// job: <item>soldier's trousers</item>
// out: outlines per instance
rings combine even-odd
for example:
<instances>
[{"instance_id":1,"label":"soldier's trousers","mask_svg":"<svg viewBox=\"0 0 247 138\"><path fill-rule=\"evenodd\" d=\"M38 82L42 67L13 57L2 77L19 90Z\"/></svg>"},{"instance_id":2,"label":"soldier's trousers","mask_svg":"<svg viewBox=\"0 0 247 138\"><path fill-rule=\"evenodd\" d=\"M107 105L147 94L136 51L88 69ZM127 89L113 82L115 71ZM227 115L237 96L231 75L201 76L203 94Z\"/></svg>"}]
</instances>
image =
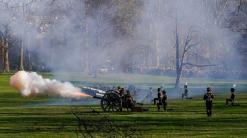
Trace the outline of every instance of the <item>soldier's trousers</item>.
<instances>
[{"instance_id":1,"label":"soldier's trousers","mask_svg":"<svg viewBox=\"0 0 247 138\"><path fill-rule=\"evenodd\" d=\"M158 111L160 111L160 107L162 104L163 103L159 102L157 104Z\"/></svg>"},{"instance_id":2,"label":"soldier's trousers","mask_svg":"<svg viewBox=\"0 0 247 138\"><path fill-rule=\"evenodd\" d=\"M211 116L212 114L212 103L210 102L206 102L206 110L207 116Z\"/></svg>"},{"instance_id":3,"label":"soldier's trousers","mask_svg":"<svg viewBox=\"0 0 247 138\"><path fill-rule=\"evenodd\" d=\"M167 106L167 102L165 102L164 101L163 106L164 111L166 111Z\"/></svg>"},{"instance_id":4,"label":"soldier's trousers","mask_svg":"<svg viewBox=\"0 0 247 138\"><path fill-rule=\"evenodd\" d=\"M235 101L229 98L227 99L226 100L226 104L227 106L230 101L232 106L233 106L234 102Z\"/></svg>"},{"instance_id":5,"label":"soldier's trousers","mask_svg":"<svg viewBox=\"0 0 247 138\"><path fill-rule=\"evenodd\" d=\"M188 94L186 93L182 93L182 99L184 99L184 97L188 98Z\"/></svg>"}]
</instances>

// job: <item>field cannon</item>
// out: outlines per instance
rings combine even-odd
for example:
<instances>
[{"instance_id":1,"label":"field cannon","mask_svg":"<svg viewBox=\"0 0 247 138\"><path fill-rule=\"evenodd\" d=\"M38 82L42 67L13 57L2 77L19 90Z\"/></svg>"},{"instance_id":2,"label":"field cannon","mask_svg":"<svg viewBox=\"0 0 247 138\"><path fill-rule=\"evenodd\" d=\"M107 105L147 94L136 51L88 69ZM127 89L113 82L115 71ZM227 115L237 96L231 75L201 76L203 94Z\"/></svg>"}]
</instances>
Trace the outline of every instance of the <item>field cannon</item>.
<instances>
[{"instance_id":1,"label":"field cannon","mask_svg":"<svg viewBox=\"0 0 247 138\"><path fill-rule=\"evenodd\" d=\"M106 91L98 89L87 87L81 87L82 91L88 93L94 97L92 98L100 99L100 105L103 111L106 112L120 112L124 110L122 109L127 109L128 112L129 108L131 111L135 111L139 112L143 111L147 111L147 109L144 109L140 103L136 103L133 99L132 103L129 102L126 96L127 95L120 95L120 93L118 91L114 90L106 90Z\"/></svg>"}]
</instances>

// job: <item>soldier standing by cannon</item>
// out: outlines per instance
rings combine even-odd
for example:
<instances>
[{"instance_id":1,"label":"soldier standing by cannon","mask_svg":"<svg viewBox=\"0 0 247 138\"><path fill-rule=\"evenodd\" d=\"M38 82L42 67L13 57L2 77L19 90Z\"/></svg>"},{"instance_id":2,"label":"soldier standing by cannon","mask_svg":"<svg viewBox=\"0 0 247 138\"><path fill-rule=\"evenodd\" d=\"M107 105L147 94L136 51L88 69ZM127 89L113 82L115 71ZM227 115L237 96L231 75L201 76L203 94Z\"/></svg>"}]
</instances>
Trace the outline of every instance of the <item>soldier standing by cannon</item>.
<instances>
[{"instance_id":1,"label":"soldier standing by cannon","mask_svg":"<svg viewBox=\"0 0 247 138\"><path fill-rule=\"evenodd\" d=\"M214 96L210 87L207 88L207 92L204 96L203 99L205 100L206 104L206 112L208 117L210 117L212 114L212 103L213 105L212 101L214 98Z\"/></svg>"},{"instance_id":2,"label":"soldier standing by cannon","mask_svg":"<svg viewBox=\"0 0 247 138\"><path fill-rule=\"evenodd\" d=\"M231 102L232 107L234 104L235 96L234 91L235 93L235 88L231 88L230 91L231 91L231 95L229 99L228 97L226 100L226 105L230 104L228 103Z\"/></svg>"},{"instance_id":3,"label":"soldier standing by cannon","mask_svg":"<svg viewBox=\"0 0 247 138\"><path fill-rule=\"evenodd\" d=\"M158 88L157 91L158 91L157 98L155 101L157 100L157 106L159 112L160 110L160 105L162 105L162 101L161 88Z\"/></svg>"},{"instance_id":4,"label":"soldier standing by cannon","mask_svg":"<svg viewBox=\"0 0 247 138\"><path fill-rule=\"evenodd\" d=\"M126 93L124 99L125 97L127 110L130 109L132 110L130 111L133 111L134 105L134 101L132 96L131 95L129 90L126 90Z\"/></svg>"},{"instance_id":5,"label":"soldier standing by cannon","mask_svg":"<svg viewBox=\"0 0 247 138\"><path fill-rule=\"evenodd\" d=\"M166 111L167 103L167 98L166 91L164 89L162 92L163 96L162 97L162 103L164 111Z\"/></svg>"},{"instance_id":6,"label":"soldier standing by cannon","mask_svg":"<svg viewBox=\"0 0 247 138\"><path fill-rule=\"evenodd\" d=\"M116 91L118 92L121 97L124 96L125 91L123 87L122 89L120 86L118 86Z\"/></svg>"},{"instance_id":7,"label":"soldier standing by cannon","mask_svg":"<svg viewBox=\"0 0 247 138\"><path fill-rule=\"evenodd\" d=\"M154 98L153 100L155 106L157 103L158 100L159 102L159 97L161 97L161 88L158 88L157 91L157 98Z\"/></svg>"}]
</instances>

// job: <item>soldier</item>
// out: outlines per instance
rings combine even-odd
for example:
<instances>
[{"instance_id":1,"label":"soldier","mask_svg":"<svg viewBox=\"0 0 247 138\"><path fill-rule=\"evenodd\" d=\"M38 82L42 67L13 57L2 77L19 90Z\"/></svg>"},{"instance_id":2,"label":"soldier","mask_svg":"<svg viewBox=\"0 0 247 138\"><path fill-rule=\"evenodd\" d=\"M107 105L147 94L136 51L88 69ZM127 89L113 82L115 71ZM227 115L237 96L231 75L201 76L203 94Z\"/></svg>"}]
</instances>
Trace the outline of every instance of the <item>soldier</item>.
<instances>
[{"instance_id":1,"label":"soldier","mask_svg":"<svg viewBox=\"0 0 247 138\"><path fill-rule=\"evenodd\" d=\"M214 98L214 94L213 96L212 91L210 87L207 88L207 93L205 94L203 98L206 102L206 112L209 118L212 114L212 101Z\"/></svg>"},{"instance_id":2,"label":"soldier","mask_svg":"<svg viewBox=\"0 0 247 138\"><path fill-rule=\"evenodd\" d=\"M160 90L161 92L161 88L158 88L157 91L158 92L157 96L158 98L154 98L153 100L154 102L154 104L155 106L159 98L159 94L160 95L161 95Z\"/></svg>"},{"instance_id":3,"label":"soldier","mask_svg":"<svg viewBox=\"0 0 247 138\"><path fill-rule=\"evenodd\" d=\"M124 88L122 88L119 86L118 86L116 91L118 92L120 96L123 96L124 94L124 90L125 92Z\"/></svg>"},{"instance_id":4,"label":"soldier","mask_svg":"<svg viewBox=\"0 0 247 138\"><path fill-rule=\"evenodd\" d=\"M162 100L161 89L159 87L157 90L158 92L157 97L158 95L157 102L158 100L157 105L158 111L160 111L160 105L162 105Z\"/></svg>"},{"instance_id":5,"label":"soldier","mask_svg":"<svg viewBox=\"0 0 247 138\"><path fill-rule=\"evenodd\" d=\"M130 108L132 111L134 107L134 101L132 96L131 95L129 90L126 90L127 94L126 93L125 98L127 105L127 110Z\"/></svg>"},{"instance_id":6,"label":"soldier","mask_svg":"<svg viewBox=\"0 0 247 138\"><path fill-rule=\"evenodd\" d=\"M119 91L120 96L124 96L125 91L124 88L121 88Z\"/></svg>"},{"instance_id":7,"label":"soldier","mask_svg":"<svg viewBox=\"0 0 247 138\"><path fill-rule=\"evenodd\" d=\"M184 93L182 95L182 99L184 99L184 97L188 98L188 87L186 83L184 86Z\"/></svg>"},{"instance_id":8,"label":"soldier","mask_svg":"<svg viewBox=\"0 0 247 138\"><path fill-rule=\"evenodd\" d=\"M163 96L162 97L162 102L164 111L166 111L167 103L167 98L166 91L164 89L162 92Z\"/></svg>"},{"instance_id":9,"label":"soldier","mask_svg":"<svg viewBox=\"0 0 247 138\"><path fill-rule=\"evenodd\" d=\"M235 93L235 88L231 88L230 91L231 91L231 95L229 99L228 97L226 100L226 104L227 106L230 101L232 106L234 105L235 96L234 91Z\"/></svg>"}]
</instances>

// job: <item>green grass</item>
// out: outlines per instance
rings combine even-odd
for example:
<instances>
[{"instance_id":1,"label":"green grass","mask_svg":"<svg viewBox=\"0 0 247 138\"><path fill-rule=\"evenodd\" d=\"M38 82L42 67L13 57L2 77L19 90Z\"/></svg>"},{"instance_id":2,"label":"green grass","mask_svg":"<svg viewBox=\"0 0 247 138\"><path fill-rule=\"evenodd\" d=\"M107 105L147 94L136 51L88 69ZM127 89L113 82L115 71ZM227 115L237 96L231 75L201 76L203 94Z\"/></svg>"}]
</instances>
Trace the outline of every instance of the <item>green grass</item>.
<instances>
[{"instance_id":1,"label":"green grass","mask_svg":"<svg viewBox=\"0 0 247 138\"><path fill-rule=\"evenodd\" d=\"M224 103L227 95L221 94L217 94L214 102L213 115L211 118L206 117L204 106L204 101L202 101L202 97L195 97L191 100L168 100L168 112L157 112L155 105L144 105L151 111L147 112L132 112L110 113L102 113L99 105L85 106L30 106L32 105L36 105L54 100L55 99L41 98L24 98L20 96L19 92L9 87L9 80L10 74L0 74L0 138L25 137L29 138L38 137L44 138L65 137L76 137L77 121L71 112L76 107L78 111L80 111L82 117L94 123L94 128L96 124L101 124L101 130L103 131L92 132L93 136L102 137L106 137L111 134L115 134L120 137L123 137L130 132L131 129L136 129L134 137L193 137L197 138L204 137L247 137L247 93L237 93L237 101L241 106L225 106ZM167 82L172 82L173 78L144 75L127 75L122 74L122 79L117 80L117 75L105 76L101 76L97 79L88 77L86 78L75 77L78 81L93 82L115 83L116 80L123 84L129 81L141 84L147 83L158 84L164 81ZM103 117L107 117L112 121L114 128L111 133L104 131L106 128L105 124L100 123ZM224 84L229 82L217 80L213 80L211 83L215 84L216 83ZM101 113L93 113L92 109ZM196 81L195 79L191 79L191 83ZM112 132L117 128L117 133ZM130 78L127 81L124 77ZM61 78L66 77L61 74ZM209 80L205 81L205 83L209 83ZM47 77L51 77L48 73Z\"/></svg>"}]
</instances>

